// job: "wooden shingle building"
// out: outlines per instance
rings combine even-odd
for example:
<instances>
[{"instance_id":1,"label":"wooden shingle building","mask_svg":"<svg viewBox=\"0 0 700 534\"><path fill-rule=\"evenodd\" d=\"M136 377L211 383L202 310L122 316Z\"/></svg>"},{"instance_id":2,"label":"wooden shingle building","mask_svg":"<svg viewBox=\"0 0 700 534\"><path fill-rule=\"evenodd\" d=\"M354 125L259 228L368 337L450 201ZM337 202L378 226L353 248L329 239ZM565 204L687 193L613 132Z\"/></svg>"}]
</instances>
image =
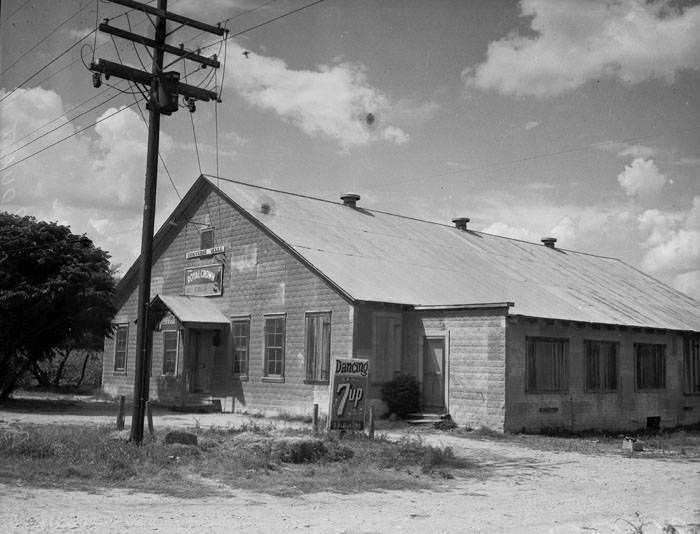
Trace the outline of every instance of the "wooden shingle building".
<instances>
[{"instance_id":1,"label":"wooden shingle building","mask_svg":"<svg viewBox=\"0 0 700 534\"><path fill-rule=\"evenodd\" d=\"M314 402L327 411L330 369L334 358L360 357L370 359L370 397L381 410L379 387L398 373L412 374L421 382L423 411L450 413L458 425L485 425L497 430L578 429L629 429L650 426L673 426L700 421L700 303L616 259L563 250L550 240L535 244L469 230L465 218L444 225L362 208L358 195L346 194L339 203L218 178L201 176L155 236L152 287L153 330L150 397L171 404L186 404L209 397L236 411L309 413ZM118 285L115 335L105 342L103 389L112 396L133 393L138 259Z\"/></svg>"}]
</instances>

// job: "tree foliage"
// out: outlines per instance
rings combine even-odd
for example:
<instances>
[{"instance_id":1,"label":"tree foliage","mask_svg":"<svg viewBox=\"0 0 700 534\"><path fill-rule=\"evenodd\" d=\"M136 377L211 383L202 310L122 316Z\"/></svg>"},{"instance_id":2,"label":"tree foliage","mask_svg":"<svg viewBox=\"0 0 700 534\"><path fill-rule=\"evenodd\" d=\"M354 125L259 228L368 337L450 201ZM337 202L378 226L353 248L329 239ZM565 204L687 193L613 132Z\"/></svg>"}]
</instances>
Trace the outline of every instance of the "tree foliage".
<instances>
[{"instance_id":1,"label":"tree foliage","mask_svg":"<svg viewBox=\"0 0 700 534\"><path fill-rule=\"evenodd\" d=\"M112 300L115 285L110 271L108 254L95 246L89 238L71 233L69 227L49 222L38 221L33 217L0 212L0 399L7 398L16 386L18 380L32 365L53 358L55 348L93 348L96 342L112 332L111 320L115 312Z\"/></svg>"}]
</instances>

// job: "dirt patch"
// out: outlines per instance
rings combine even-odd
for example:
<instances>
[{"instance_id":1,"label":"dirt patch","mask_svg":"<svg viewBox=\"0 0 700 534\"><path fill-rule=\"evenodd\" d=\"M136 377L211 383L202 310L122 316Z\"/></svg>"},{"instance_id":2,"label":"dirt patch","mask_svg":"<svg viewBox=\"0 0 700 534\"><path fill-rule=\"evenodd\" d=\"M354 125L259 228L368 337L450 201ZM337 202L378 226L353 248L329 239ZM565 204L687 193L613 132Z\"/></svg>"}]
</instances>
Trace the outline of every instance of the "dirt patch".
<instances>
[{"instance_id":1,"label":"dirt patch","mask_svg":"<svg viewBox=\"0 0 700 534\"><path fill-rule=\"evenodd\" d=\"M639 526L645 534L671 532L669 524L679 532L700 532L700 463L697 457L667 455L661 458L621 452L613 442L586 443L582 449L562 443L548 449L527 436L486 437L470 438L447 432L421 431L402 427L379 431L391 440L412 439L437 447L450 447L455 455L479 466L484 476L446 480L435 489L421 488L362 491L362 480L350 481L355 474L351 468L337 470L336 479L358 485L350 492L303 492L303 488L279 487L287 492L272 494L241 488L222 491L215 480L209 479L210 488L192 483L193 492L185 498L130 492L117 488L102 488L97 493L28 487L15 483L0 484L0 522L7 533L72 532L155 532L182 533L202 530L213 533L233 531L260 532L301 530L308 532L484 532L627 533ZM156 415L156 428L209 429L212 425L225 432L246 424L272 429L309 428L303 423L273 421L229 414L175 415L166 412ZM9 412L0 407L0 419L10 423L12 417L22 423L80 421L80 425L114 424L114 415ZM242 440L260 440L259 434L242 432L237 435ZM302 465L310 480L317 476L313 464ZM280 474L270 470L271 481Z\"/></svg>"}]
</instances>

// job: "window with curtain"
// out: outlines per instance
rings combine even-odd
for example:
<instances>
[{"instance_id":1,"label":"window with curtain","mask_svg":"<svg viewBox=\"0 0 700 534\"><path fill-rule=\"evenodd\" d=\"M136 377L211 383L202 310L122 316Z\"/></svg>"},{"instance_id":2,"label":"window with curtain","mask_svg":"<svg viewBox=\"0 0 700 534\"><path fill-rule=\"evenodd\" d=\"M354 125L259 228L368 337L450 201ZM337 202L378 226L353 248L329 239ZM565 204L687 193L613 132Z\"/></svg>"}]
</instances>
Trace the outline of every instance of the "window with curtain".
<instances>
[{"instance_id":1,"label":"window with curtain","mask_svg":"<svg viewBox=\"0 0 700 534\"><path fill-rule=\"evenodd\" d=\"M555 338L527 338L527 391L531 393L546 393L563 392L568 390L568 340Z\"/></svg>"}]
</instances>

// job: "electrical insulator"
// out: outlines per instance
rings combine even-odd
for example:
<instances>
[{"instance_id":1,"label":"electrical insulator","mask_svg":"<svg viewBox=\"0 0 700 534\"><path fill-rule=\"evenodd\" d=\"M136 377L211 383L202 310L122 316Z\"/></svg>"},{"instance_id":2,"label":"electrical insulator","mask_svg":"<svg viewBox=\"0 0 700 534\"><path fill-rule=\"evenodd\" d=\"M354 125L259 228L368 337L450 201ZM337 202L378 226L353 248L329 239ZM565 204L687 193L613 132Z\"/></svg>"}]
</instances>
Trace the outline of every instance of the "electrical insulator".
<instances>
[{"instance_id":1,"label":"electrical insulator","mask_svg":"<svg viewBox=\"0 0 700 534\"><path fill-rule=\"evenodd\" d=\"M187 106L190 113L194 113L196 110L195 100L193 97L189 97L185 99L185 102Z\"/></svg>"},{"instance_id":2,"label":"electrical insulator","mask_svg":"<svg viewBox=\"0 0 700 534\"><path fill-rule=\"evenodd\" d=\"M92 80L94 88L99 88L102 84L101 74L98 72L93 72L92 75Z\"/></svg>"},{"instance_id":3,"label":"electrical insulator","mask_svg":"<svg viewBox=\"0 0 700 534\"><path fill-rule=\"evenodd\" d=\"M178 110L178 87L180 75L177 71L163 72L157 79L158 83L157 97L158 99L158 106L160 113L168 115Z\"/></svg>"}]
</instances>

